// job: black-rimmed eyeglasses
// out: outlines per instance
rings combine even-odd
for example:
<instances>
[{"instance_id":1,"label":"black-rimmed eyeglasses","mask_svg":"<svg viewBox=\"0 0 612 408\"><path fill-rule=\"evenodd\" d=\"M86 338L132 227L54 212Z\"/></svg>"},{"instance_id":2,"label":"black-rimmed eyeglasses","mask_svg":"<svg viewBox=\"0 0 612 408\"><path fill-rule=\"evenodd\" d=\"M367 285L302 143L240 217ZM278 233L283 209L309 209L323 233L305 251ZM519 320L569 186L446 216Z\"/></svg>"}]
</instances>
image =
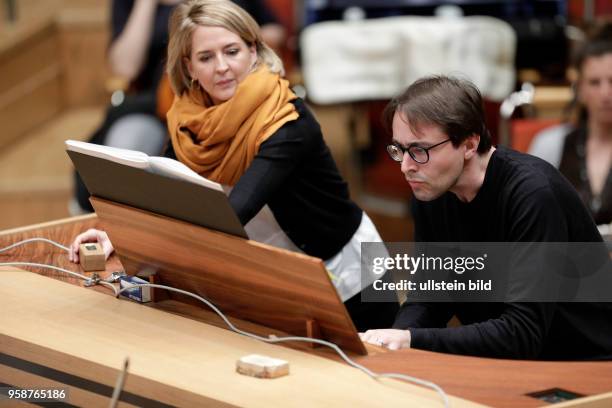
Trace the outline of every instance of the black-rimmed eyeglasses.
<instances>
[{"instance_id":1,"label":"black-rimmed eyeglasses","mask_svg":"<svg viewBox=\"0 0 612 408\"><path fill-rule=\"evenodd\" d=\"M387 145L387 151L390 156L394 161L398 162L402 162L405 153L407 152L412 159L416 162L420 164L426 164L429 160L429 150L430 150L451 140L450 138L449 138L441 142L428 147L423 147L415 143L410 144L409 146L405 148L397 143L392 143Z\"/></svg>"}]
</instances>

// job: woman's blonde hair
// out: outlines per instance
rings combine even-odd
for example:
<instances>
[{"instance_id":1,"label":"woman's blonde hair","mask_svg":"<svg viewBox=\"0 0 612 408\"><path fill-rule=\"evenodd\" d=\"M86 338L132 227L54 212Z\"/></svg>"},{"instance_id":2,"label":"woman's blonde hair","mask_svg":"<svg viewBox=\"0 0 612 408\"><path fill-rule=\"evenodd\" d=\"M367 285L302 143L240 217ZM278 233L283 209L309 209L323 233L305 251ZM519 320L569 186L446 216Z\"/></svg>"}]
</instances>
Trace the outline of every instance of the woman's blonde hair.
<instances>
[{"instance_id":1,"label":"woman's blonde hair","mask_svg":"<svg viewBox=\"0 0 612 408\"><path fill-rule=\"evenodd\" d=\"M229 0L188 0L178 5L173 12L170 21L167 66L166 68L171 86L175 94L180 96L191 87L191 78L184 58L190 58L193 32L199 26L222 27L238 35L249 47L254 46L257 52L257 65L266 64L271 72L284 74L283 64L279 57L262 40L259 26L247 12Z\"/></svg>"}]
</instances>

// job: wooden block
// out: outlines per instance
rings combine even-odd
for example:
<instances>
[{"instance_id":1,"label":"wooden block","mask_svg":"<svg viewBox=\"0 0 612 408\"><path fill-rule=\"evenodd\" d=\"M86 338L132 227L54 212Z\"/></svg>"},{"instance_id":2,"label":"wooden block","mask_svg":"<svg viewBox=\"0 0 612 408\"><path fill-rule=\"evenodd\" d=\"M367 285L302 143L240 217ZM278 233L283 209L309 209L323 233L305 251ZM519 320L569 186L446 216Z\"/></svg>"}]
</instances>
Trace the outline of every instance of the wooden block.
<instances>
[{"instance_id":1,"label":"wooden block","mask_svg":"<svg viewBox=\"0 0 612 408\"><path fill-rule=\"evenodd\" d=\"M80 263L84 271L104 271L106 264L105 255L101 245L98 243L84 243L79 246L79 257Z\"/></svg>"},{"instance_id":2,"label":"wooden block","mask_svg":"<svg viewBox=\"0 0 612 408\"><path fill-rule=\"evenodd\" d=\"M322 339L320 327L315 319L308 319L306 322L306 337L317 339ZM320 346L320 344L316 343L307 343L310 347L314 348Z\"/></svg>"},{"instance_id":3,"label":"wooden block","mask_svg":"<svg viewBox=\"0 0 612 408\"><path fill-rule=\"evenodd\" d=\"M287 361L256 354L252 354L241 358L237 362L236 367L236 371L241 374L258 378L278 378L289 374L289 365Z\"/></svg>"}]
</instances>

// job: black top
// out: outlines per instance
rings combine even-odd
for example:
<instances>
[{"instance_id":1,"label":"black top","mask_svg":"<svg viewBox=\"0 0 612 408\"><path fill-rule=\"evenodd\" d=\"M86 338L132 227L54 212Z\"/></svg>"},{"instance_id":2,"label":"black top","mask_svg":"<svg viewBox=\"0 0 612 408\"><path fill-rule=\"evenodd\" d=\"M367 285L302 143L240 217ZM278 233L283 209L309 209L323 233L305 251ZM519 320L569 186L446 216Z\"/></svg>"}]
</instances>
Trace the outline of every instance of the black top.
<instances>
[{"instance_id":1,"label":"black top","mask_svg":"<svg viewBox=\"0 0 612 408\"><path fill-rule=\"evenodd\" d=\"M612 167L609 171L603 189L599 195L595 195L591 190L586 164L586 140L588 131L584 126L569 133L565 139L561 161L559 166L559 170L572 184L576 189L580 196L591 212L596 224L607 224L612 222Z\"/></svg>"},{"instance_id":2,"label":"black top","mask_svg":"<svg viewBox=\"0 0 612 408\"><path fill-rule=\"evenodd\" d=\"M415 241L436 242L600 242L601 238L591 217L572 187L553 167L543 160L498 146L490 159L482 187L471 202L463 203L450 191L432 202L414 201ZM442 352L480 356L525 359L612 359L612 304L599 303L404 303L393 327L411 330L412 347ZM464 326L446 329L447 322L454 315L458 317Z\"/></svg>"},{"instance_id":3,"label":"black top","mask_svg":"<svg viewBox=\"0 0 612 408\"><path fill-rule=\"evenodd\" d=\"M143 67L141 71L131 84L132 89L139 92L155 91L163 74L169 34L168 33L168 24L174 5L157 5L149 47ZM114 0L112 4L111 23L112 24L111 43L115 41L123 31L126 25L131 12L134 6L134 0Z\"/></svg>"},{"instance_id":4,"label":"black top","mask_svg":"<svg viewBox=\"0 0 612 408\"><path fill-rule=\"evenodd\" d=\"M254 18L257 23L261 26L268 24L278 23L276 16L272 13L268 6L266 5L264 0L231 0L236 4L241 7L245 10Z\"/></svg>"},{"instance_id":5,"label":"black top","mask_svg":"<svg viewBox=\"0 0 612 408\"><path fill-rule=\"evenodd\" d=\"M294 104L300 116L297 120L288 122L263 143L253 161L236 184L229 197L230 202L243 225L252 219L266 203L269 206L280 226L296 246L306 253L326 260L338 253L351 238L361 223L362 211L350 198L347 184L340 175L329 150L323 139L320 126L301 99L295 99ZM177 159L170 144L165 156Z\"/></svg>"},{"instance_id":6,"label":"black top","mask_svg":"<svg viewBox=\"0 0 612 408\"><path fill-rule=\"evenodd\" d=\"M154 25L151 36L152 36L143 69L133 81L131 85L134 90L141 92L156 90L164 70L169 34L169 20L175 5L157 5L154 20ZM111 17L112 27L112 33L111 42L115 41L124 29L134 5L134 0L113 0ZM257 22L261 25L277 22L276 18L260 0L234 0L235 3L250 13Z\"/></svg>"}]
</instances>

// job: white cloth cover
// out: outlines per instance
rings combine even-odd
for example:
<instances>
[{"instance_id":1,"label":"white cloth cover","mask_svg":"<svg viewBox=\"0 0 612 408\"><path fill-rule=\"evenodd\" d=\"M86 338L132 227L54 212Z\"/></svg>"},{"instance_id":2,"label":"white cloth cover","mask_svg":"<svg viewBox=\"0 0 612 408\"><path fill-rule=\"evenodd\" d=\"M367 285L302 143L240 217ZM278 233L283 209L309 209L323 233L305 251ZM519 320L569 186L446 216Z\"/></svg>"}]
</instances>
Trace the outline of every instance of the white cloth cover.
<instances>
[{"instance_id":1,"label":"white cloth cover","mask_svg":"<svg viewBox=\"0 0 612 408\"><path fill-rule=\"evenodd\" d=\"M513 90L515 83L514 61L516 45L516 35L510 25L503 21L492 17L476 16L456 18L403 16L357 21L331 21L314 24L307 27L301 37L302 61L304 78L309 97L314 103L323 104L379 99L389 99L420 77L435 74L444 74L462 77L474 81L485 97L500 102Z\"/></svg>"}]
</instances>

